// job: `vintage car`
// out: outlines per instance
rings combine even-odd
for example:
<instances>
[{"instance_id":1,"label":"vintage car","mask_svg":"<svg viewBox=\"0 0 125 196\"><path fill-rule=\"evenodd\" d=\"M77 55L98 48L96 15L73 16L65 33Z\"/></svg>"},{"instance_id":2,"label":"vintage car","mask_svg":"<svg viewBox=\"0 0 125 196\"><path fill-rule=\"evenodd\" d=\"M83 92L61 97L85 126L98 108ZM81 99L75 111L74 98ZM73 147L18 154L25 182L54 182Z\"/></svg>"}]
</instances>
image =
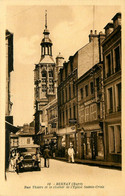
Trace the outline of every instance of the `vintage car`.
<instances>
[{"instance_id":1,"label":"vintage car","mask_svg":"<svg viewBox=\"0 0 125 196\"><path fill-rule=\"evenodd\" d=\"M40 151L40 147L38 145L34 144L33 145L23 146L21 146L17 148L18 156L18 157L16 161L16 169L17 173L18 173L23 170L30 169L36 169L40 171L41 170L41 166Z\"/></svg>"}]
</instances>

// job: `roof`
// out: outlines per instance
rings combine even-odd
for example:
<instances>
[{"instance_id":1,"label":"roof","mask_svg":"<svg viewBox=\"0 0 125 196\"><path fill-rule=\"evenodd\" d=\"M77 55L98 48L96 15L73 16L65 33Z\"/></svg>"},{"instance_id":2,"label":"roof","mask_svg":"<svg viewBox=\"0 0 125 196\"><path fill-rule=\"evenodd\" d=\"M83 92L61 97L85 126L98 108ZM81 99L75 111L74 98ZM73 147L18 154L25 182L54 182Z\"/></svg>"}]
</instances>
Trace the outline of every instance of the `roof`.
<instances>
[{"instance_id":1,"label":"roof","mask_svg":"<svg viewBox=\"0 0 125 196\"><path fill-rule=\"evenodd\" d=\"M117 19L117 18L121 18L121 13L119 11L112 19L113 21Z\"/></svg>"},{"instance_id":2,"label":"roof","mask_svg":"<svg viewBox=\"0 0 125 196\"><path fill-rule=\"evenodd\" d=\"M6 121L5 120L6 129L11 132L16 133L19 129L19 128L10 123Z\"/></svg>"},{"instance_id":3,"label":"roof","mask_svg":"<svg viewBox=\"0 0 125 196\"><path fill-rule=\"evenodd\" d=\"M59 53L56 58L63 58L64 60L64 58L60 52Z\"/></svg>"},{"instance_id":4,"label":"roof","mask_svg":"<svg viewBox=\"0 0 125 196\"><path fill-rule=\"evenodd\" d=\"M51 43L52 45L52 42L50 38L43 38L41 44L46 43Z\"/></svg>"},{"instance_id":5,"label":"roof","mask_svg":"<svg viewBox=\"0 0 125 196\"><path fill-rule=\"evenodd\" d=\"M44 55L46 56L42 56L40 60L40 63L48 64L46 63L51 64L55 64L54 60L52 59L54 58L48 55Z\"/></svg>"},{"instance_id":6,"label":"roof","mask_svg":"<svg viewBox=\"0 0 125 196\"><path fill-rule=\"evenodd\" d=\"M20 136L25 135L35 135L35 131L33 127L32 128L30 127L26 129L23 129L23 128L19 130L16 134Z\"/></svg>"},{"instance_id":7,"label":"roof","mask_svg":"<svg viewBox=\"0 0 125 196\"><path fill-rule=\"evenodd\" d=\"M114 26L114 24L110 22L110 23L107 24L104 28L104 29L113 28Z\"/></svg>"}]
</instances>

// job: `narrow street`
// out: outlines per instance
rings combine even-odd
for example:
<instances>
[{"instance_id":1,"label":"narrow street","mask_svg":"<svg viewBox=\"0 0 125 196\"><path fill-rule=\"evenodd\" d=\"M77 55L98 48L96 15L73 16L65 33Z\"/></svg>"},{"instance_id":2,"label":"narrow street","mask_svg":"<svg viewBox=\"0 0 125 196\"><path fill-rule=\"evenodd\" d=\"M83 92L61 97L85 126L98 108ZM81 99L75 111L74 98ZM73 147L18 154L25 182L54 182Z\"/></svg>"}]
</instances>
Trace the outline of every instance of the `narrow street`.
<instances>
[{"instance_id":1,"label":"narrow street","mask_svg":"<svg viewBox=\"0 0 125 196\"><path fill-rule=\"evenodd\" d=\"M107 196L108 194L108 190L112 189L112 187L116 187L115 194L118 189L119 183L121 180L122 176L122 172L118 170L106 169L92 166L82 165L83 164L70 163L59 161L51 159L50 162L50 167L48 168L44 168L43 161L43 159L41 159L42 164L41 165L41 171L30 171L19 173L19 175L14 172L7 172L7 183L6 181L7 187L8 187L13 185L14 187L13 191L13 195L15 195L16 191L20 190L24 191L28 194L29 194L31 190L31 195L34 195L34 192L39 195L39 191L45 195L48 190L50 191L49 195L54 194L57 192L57 195L65 195L64 192L65 190L67 195L70 193L70 195L84 195L83 193L87 193L85 195L93 195L96 191L100 196L100 192L101 190L101 194L107 192ZM16 188L14 185L16 183ZM115 195L120 195L119 193Z\"/></svg>"}]
</instances>

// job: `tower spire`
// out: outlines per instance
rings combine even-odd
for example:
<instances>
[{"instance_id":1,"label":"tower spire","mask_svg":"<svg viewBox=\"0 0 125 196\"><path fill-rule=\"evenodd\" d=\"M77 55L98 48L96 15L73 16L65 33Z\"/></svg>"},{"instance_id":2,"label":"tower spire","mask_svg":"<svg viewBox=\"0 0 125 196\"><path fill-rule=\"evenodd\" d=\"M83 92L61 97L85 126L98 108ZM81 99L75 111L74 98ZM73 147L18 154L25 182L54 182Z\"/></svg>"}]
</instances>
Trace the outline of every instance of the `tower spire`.
<instances>
[{"instance_id":1,"label":"tower spire","mask_svg":"<svg viewBox=\"0 0 125 196\"><path fill-rule=\"evenodd\" d=\"M45 29L47 29L47 10L45 10Z\"/></svg>"}]
</instances>

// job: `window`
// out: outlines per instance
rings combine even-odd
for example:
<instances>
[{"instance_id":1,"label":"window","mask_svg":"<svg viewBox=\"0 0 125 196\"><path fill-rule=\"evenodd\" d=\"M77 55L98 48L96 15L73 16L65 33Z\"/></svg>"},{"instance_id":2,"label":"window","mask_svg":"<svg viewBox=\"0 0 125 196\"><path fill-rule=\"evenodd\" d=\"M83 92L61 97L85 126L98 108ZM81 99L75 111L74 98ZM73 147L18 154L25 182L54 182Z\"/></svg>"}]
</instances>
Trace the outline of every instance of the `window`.
<instances>
[{"instance_id":1,"label":"window","mask_svg":"<svg viewBox=\"0 0 125 196\"><path fill-rule=\"evenodd\" d=\"M71 86L69 84L69 99L71 99Z\"/></svg>"},{"instance_id":2,"label":"window","mask_svg":"<svg viewBox=\"0 0 125 196\"><path fill-rule=\"evenodd\" d=\"M42 77L46 77L46 71L44 71L46 70L42 71Z\"/></svg>"},{"instance_id":3,"label":"window","mask_svg":"<svg viewBox=\"0 0 125 196\"><path fill-rule=\"evenodd\" d=\"M42 92L46 92L46 85L43 84L42 87Z\"/></svg>"},{"instance_id":4,"label":"window","mask_svg":"<svg viewBox=\"0 0 125 196\"><path fill-rule=\"evenodd\" d=\"M106 66L107 72L107 76L108 78L111 74L111 55L110 54L106 56Z\"/></svg>"},{"instance_id":5,"label":"window","mask_svg":"<svg viewBox=\"0 0 125 196\"><path fill-rule=\"evenodd\" d=\"M85 88L86 98L88 95L88 85L86 85Z\"/></svg>"},{"instance_id":6,"label":"window","mask_svg":"<svg viewBox=\"0 0 125 196\"><path fill-rule=\"evenodd\" d=\"M107 102L108 106L108 108L109 112L108 110L109 113L113 112L113 98L112 91L112 87L108 89L108 101L107 99L108 103Z\"/></svg>"},{"instance_id":7,"label":"window","mask_svg":"<svg viewBox=\"0 0 125 196\"><path fill-rule=\"evenodd\" d=\"M70 110L70 120L72 116L71 115L71 111L72 113L71 108L71 106L69 110Z\"/></svg>"},{"instance_id":8,"label":"window","mask_svg":"<svg viewBox=\"0 0 125 196\"><path fill-rule=\"evenodd\" d=\"M50 84L49 87L49 92L53 92L53 84Z\"/></svg>"},{"instance_id":9,"label":"window","mask_svg":"<svg viewBox=\"0 0 125 196\"><path fill-rule=\"evenodd\" d=\"M65 121L64 110L63 112L63 127L65 123Z\"/></svg>"},{"instance_id":10,"label":"window","mask_svg":"<svg viewBox=\"0 0 125 196\"><path fill-rule=\"evenodd\" d=\"M81 99L83 99L83 87L82 89L81 87L80 92Z\"/></svg>"},{"instance_id":11,"label":"window","mask_svg":"<svg viewBox=\"0 0 125 196\"><path fill-rule=\"evenodd\" d=\"M109 152L112 153L116 153L114 154L119 153L121 153L121 125L111 125L113 126L109 126L108 129L109 133L108 131L109 135Z\"/></svg>"},{"instance_id":12,"label":"window","mask_svg":"<svg viewBox=\"0 0 125 196\"><path fill-rule=\"evenodd\" d=\"M92 95L94 92L94 85L92 81L90 84L90 89Z\"/></svg>"},{"instance_id":13,"label":"window","mask_svg":"<svg viewBox=\"0 0 125 196\"><path fill-rule=\"evenodd\" d=\"M61 104L61 91L58 91L58 100L60 106Z\"/></svg>"},{"instance_id":14,"label":"window","mask_svg":"<svg viewBox=\"0 0 125 196\"><path fill-rule=\"evenodd\" d=\"M76 118L76 108L74 104L73 109L73 114L75 120Z\"/></svg>"},{"instance_id":15,"label":"window","mask_svg":"<svg viewBox=\"0 0 125 196\"><path fill-rule=\"evenodd\" d=\"M60 122L60 128L61 126L61 121L62 123L61 115L61 111L59 111L59 115L60 119L59 118Z\"/></svg>"},{"instance_id":16,"label":"window","mask_svg":"<svg viewBox=\"0 0 125 196\"><path fill-rule=\"evenodd\" d=\"M49 79L49 82L52 83L53 83L53 79Z\"/></svg>"},{"instance_id":17,"label":"window","mask_svg":"<svg viewBox=\"0 0 125 196\"><path fill-rule=\"evenodd\" d=\"M98 119L97 118L97 108L96 104L94 104L90 106L90 113L91 121Z\"/></svg>"},{"instance_id":18,"label":"window","mask_svg":"<svg viewBox=\"0 0 125 196\"><path fill-rule=\"evenodd\" d=\"M96 78L96 81L97 91L99 91L99 78L100 77Z\"/></svg>"},{"instance_id":19,"label":"window","mask_svg":"<svg viewBox=\"0 0 125 196\"><path fill-rule=\"evenodd\" d=\"M85 122L88 122L89 120L89 107L86 107L85 110Z\"/></svg>"},{"instance_id":20,"label":"window","mask_svg":"<svg viewBox=\"0 0 125 196\"><path fill-rule=\"evenodd\" d=\"M53 77L53 71L49 71L49 77Z\"/></svg>"},{"instance_id":21,"label":"window","mask_svg":"<svg viewBox=\"0 0 125 196\"><path fill-rule=\"evenodd\" d=\"M65 90L66 100L67 102L67 88L65 88Z\"/></svg>"},{"instance_id":22,"label":"window","mask_svg":"<svg viewBox=\"0 0 125 196\"><path fill-rule=\"evenodd\" d=\"M62 105L64 102L64 90L62 90Z\"/></svg>"},{"instance_id":23,"label":"window","mask_svg":"<svg viewBox=\"0 0 125 196\"><path fill-rule=\"evenodd\" d=\"M68 109L66 109L66 124L68 124Z\"/></svg>"},{"instance_id":24,"label":"window","mask_svg":"<svg viewBox=\"0 0 125 196\"><path fill-rule=\"evenodd\" d=\"M120 83L116 85L116 103L117 111L121 111L121 83Z\"/></svg>"},{"instance_id":25,"label":"window","mask_svg":"<svg viewBox=\"0 0 125 196\"><path fill-rule=\"evenodd\" d=\"M75 97L75 83L73 81L73 94Z\"/></svg>"},{"instance_id":26,"label":"window","mask_svg":"<svg viewBox=\"0 0 125 196\"><path fill-rule=\"evenodd\" d=\"M120 54L119 47L118 47L114 50L115 54L115 72L119 71L120 69Z\"/></svg>"}]
</instances>

